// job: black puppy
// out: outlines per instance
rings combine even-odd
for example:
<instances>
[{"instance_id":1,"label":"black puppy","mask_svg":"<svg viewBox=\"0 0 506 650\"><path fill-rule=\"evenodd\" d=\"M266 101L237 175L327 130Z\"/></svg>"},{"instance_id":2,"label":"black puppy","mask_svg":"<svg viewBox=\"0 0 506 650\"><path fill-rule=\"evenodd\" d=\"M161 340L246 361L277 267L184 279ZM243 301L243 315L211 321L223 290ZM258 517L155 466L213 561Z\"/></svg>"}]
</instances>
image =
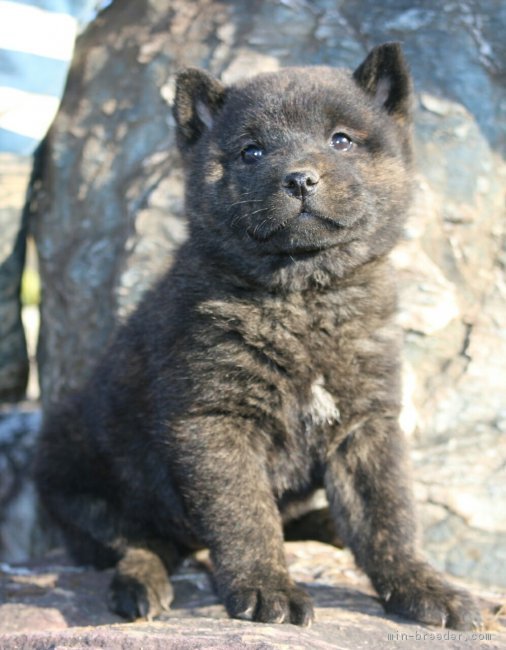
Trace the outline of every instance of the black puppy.
<instances>
[{"instance_id":1,"label":"black puppy","mask_svg":"<svg viewBox=\"0 0 506 650\"><path fill-rule=\"evenodd\" d=\"M180 149L186 166L186 202L191 234L168 274L143 299L82 391L46 417L38 455L37 482L46 507L62 528L75 559L101 567L119 563L111 587L111 608L128 618L156 615L172 601L168 576L182 557L201 546L210 548L217 587L231 616L263 621L308 625L314 616L309 596L289 578L283 548L283 525L302 511L315 490L324 486L337 532L375 586L386 610L428 623L463 629L479 624L480 616L469 595L450 586L418 556L415 546L415 521L402 436L398 428L400 334L392 320L396 306L395 280L386 256L399 238L410 199L411 155L411 81L399 45L387 44L374 49L356 71L319 67L285 69L226 87L203 71L191 69L179 75L174 109Z\"/></svg>"}]
</instances>

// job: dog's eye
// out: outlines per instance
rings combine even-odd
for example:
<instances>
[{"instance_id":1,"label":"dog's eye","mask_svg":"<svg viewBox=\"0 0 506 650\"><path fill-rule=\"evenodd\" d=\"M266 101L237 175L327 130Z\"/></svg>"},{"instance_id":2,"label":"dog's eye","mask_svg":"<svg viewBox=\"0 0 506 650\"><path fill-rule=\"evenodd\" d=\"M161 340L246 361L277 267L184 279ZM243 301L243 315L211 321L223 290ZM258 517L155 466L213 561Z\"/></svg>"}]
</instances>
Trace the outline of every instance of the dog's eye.
<instances>
[{"instance_id":1,"label":"dog's eye","mask_svg":"<svg viewBox=\"0 0 506 650\"><path fill-rule=\"evenodd\" d=\"M353 142L349 136L342 132L337 132L332 135L331 140L331 146L335 149L339 151L348 151L353 147Z\"/></svg>"},{"instance_id":2,"label":"dog's eye","mask_svg":"<svg viewBox=\"0 0 506 650\"><path fill-rule=\"evenodd\" d=\"M259 161L262 157L265 151L258 145L254 144L250 144L244 148L241 152L241 156L243 161L248 164L255 163Z\"/></svg>"}]
</instances>

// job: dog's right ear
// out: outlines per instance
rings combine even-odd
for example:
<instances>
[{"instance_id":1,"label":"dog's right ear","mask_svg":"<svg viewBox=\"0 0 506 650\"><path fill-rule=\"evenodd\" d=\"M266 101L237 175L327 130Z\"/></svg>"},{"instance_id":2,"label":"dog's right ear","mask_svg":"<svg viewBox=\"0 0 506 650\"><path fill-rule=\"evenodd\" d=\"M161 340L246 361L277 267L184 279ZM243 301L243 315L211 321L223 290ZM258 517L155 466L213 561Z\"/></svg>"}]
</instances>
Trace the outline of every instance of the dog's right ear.
<instances>
[{"instance_id":1,"label":"dog's right ear","mask_svg":"<svg viewBox=\"0 0 506 650\"><path fill-rule=\"evenodd\" d=\"M176 79L176 91L173 112L177 125L177 131L178 145L182 150L186 150L194 144L202 135L206 131L211 129L215 119L224 102L226 90L222 83L203 70L196 68L189 68L179 73Z\"/></svg>"}]
</instances>

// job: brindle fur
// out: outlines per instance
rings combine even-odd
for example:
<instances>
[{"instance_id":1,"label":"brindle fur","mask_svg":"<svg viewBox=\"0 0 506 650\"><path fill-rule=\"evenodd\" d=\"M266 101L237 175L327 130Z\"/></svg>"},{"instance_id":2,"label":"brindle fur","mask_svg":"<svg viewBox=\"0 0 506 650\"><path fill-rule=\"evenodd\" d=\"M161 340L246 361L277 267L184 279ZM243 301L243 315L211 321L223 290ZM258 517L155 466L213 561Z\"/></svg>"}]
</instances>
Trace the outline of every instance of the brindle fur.
<instances>
[{"instance_id":1,"label":"brindle fur","mask_svg":"<svg viewBox=\"0 0 506 650\"><path fill-rule=\"evenodd\" d=\"M325 488L335 529L370 578L387 610L428 623L466 629L479 624L479 614L469 595L448 585L416 552L415 523L403 439L398 427L400 334L393 321L396 305L395 280L386 256L399 238L410 199L411 157L411 81L398 44L388 44L375 48L356 72L322 67L290 68L225 87L202 70L189 69L179 74L174 111L187 182L186 203L191 233L171 269L147 295L124 326L83 390L47 415L40 442L36 474L43 501L64 532L70 549L78 561L118 567L109 592L112 609L129 618L157 615L171 603L169 576L181 558L201 546L210 548L217 588L231 616L261 621L309 624L314 616L310 598L289 578L283 548L283 524L296 532L298 517L317 488ZM345 133L355 142L349 151L330 146L333 133ZM325 510L315 537L335 539ZM263 148L263 157L246 163L240 153L249 145Z\"/></svg>"}]
</instances>

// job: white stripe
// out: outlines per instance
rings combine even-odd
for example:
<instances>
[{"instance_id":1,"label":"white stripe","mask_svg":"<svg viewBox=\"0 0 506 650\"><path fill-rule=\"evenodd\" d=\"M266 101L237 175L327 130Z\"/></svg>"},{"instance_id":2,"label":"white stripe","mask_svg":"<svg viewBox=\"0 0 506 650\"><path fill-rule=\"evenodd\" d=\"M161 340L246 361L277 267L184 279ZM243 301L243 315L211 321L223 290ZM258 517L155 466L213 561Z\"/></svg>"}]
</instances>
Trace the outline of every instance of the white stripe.
<instances>
[{"instance_id":1,"label":"white stripe","mask_svg":"<svg viewBox=\"0 0 506 650\"><path fill-rule=\"evenodd\" d=\"M76 20L71 16L66 14L47 11L39 8L0 0L0 48L15 51L33 54L65 61L71 60L77 29Z\"/></svg>"},{"instance_id":2,"label":"white stripe","mask_svg":"<svg viewBox=\"0 0 506 650\"><path fill-rule=\"evenodd\" d=\"M0 86L0 128L31 138L42 139L45 135L54 118L59 106L60 100L56 97L26 92L15 89Z\"/></svg>"}]
</instances>

